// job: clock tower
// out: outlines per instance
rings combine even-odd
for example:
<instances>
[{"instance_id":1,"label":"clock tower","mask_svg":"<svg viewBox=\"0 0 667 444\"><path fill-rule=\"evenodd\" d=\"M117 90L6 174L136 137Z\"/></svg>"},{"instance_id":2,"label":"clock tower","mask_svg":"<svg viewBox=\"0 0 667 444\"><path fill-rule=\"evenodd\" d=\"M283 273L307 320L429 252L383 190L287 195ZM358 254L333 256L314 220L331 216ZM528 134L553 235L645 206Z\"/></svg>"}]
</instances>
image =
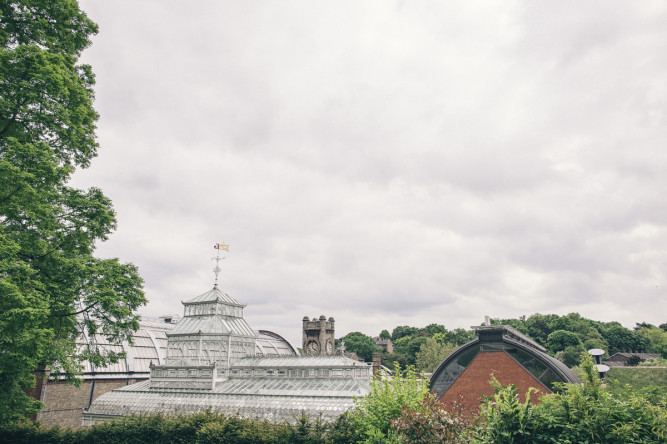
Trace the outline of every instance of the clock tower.
<instances>
[{"instance_id":1,"label":"clock tower","mask_svg":"<svg viewBox=\"0 0 667 444\"><path fill-rule=\"evenodd\" d=\"M324 356L333 355L335 347L334 328L335 318L331 317L327 320L325 316L321 315L319 319L313 318L311 321L306 315L303 319L303 334L302 353L307 356Z\"/></svg>"}]
</instances>

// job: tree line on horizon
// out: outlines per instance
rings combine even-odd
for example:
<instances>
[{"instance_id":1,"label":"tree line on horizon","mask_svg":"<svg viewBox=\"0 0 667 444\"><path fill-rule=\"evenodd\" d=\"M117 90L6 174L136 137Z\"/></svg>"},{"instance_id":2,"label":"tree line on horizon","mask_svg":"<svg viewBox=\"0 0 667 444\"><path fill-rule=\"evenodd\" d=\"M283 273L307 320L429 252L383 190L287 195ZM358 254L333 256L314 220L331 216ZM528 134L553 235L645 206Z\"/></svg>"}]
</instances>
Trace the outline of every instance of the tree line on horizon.
<instances>
[{"instance_id":1,"label":"tree line on horizon","mask_svg":"<svg viewBox=\"0 0 667 444\"><path fill-rule=\"evenodd\" d=\"M616 321L606 322L597 321L583 317L578 313L563 315L537 313L530 316L521 316L517 318L491 318L492 325L509 325L546 348L548 354L555 357L571 367L580 364L582 352L592 349L603 349L607 357L619 352L639 352L659 354L663 358L667 358L667 322L656 326L645 322L637 323L633 329L628 329ZM338 345L344 342L346 351L353 352L370 363L373 353L378 352L382 354L382 364L392 369L396 362L403 367L413 365L420 371L431 372L450 354L459 347L475 338L474 330L459 328L448 330L441 324L432 323L422 328L405 325L394 327L391 333L386 329L381 331L378 337L391 340L394 347L393 353L389 353L383 348L378 346L373 338L358 331L352 332L337 340Z\"/></svg>"}]
</instances>

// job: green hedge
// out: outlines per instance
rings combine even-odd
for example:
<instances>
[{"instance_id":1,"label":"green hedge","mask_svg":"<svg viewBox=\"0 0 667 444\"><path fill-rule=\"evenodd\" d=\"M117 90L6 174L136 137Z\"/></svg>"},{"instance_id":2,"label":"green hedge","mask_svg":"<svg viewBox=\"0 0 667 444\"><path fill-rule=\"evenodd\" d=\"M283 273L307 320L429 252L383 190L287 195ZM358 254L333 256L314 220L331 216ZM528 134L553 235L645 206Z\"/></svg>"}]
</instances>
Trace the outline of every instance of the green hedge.
<instances>
[{"instance_id":1,"label":"green hedge","mask_svg":"<svg viewBox=\"0 0 667 444\"><path fill-rule=\"evenodd\" d=\"M339 437L341 432L335 431L339 426L340 420L329 425L305 416L297 418L295 424L283 423L277 424L265 421L247 419L208 412L188 416L168 417L160 414L140 416L130 416L92 426L88 428L73 429L57 427L44 427L32 422L0 426L0 442L8 444L150 444L158 443L173 444L197 443L206 444L231 443L240 444L249 443L258 444L269 443L273 444L294 443L300 444L342 442L338 439L332 440L334 436Z\"/></svg>"}]
</instances>

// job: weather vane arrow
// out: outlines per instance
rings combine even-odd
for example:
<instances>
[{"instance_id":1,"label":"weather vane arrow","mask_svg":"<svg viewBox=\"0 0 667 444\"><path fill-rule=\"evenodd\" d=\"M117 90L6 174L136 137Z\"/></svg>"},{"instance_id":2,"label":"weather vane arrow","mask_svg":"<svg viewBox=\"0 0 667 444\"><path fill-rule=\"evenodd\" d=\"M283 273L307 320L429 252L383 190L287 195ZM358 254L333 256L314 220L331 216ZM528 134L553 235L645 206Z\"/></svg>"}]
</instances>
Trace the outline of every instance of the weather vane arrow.
<instances>
[{"instance_id":1,"label":"weather vane arrow","mask_svg":"<svg viewBox=\"0 0 667 444\"><path fill-rule=\"evenodd\" d=\"M216 261L216 265L213 270L215 275L214 288L217 288L218 282L218 278L221 268L219 264L220 260L224 260L224 257L220 258L220 250L223 250L229 252L229 245L224 243L225 242L221 242L214 245L214 247L217 251L217 256L212 259Z\"/></svg>"}]
</instances>

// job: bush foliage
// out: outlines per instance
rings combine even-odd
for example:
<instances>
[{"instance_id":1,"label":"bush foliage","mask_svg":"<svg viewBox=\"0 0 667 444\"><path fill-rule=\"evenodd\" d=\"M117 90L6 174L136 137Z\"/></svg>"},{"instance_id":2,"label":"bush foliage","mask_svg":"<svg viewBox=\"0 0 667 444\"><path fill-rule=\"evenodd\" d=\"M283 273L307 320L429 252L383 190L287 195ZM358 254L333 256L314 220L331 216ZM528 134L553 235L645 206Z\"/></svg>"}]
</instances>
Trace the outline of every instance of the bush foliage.
<instances>
[{"instance_id":1,"label":"bush foliage","mask_svg":"<svg viewBox=\"0 0 667 444\"><path fill-rule=\"evenodd\" d=\"M495 386L497 393L483 404L480 421L484 425L476 430L477 435L473 442L482 443L649 443L665 442L667 438L667 414L664 409L665 397L649 397L641 393L628 393L624 396L617 396L603 386L594 371L591 357L587 354L581 358L586 381L583 385L569 384L563 386L561 392L542 396L540 404L534 405L527 401L523 403L518 401L516 386Z\"/></svg>"}]
</instances>

